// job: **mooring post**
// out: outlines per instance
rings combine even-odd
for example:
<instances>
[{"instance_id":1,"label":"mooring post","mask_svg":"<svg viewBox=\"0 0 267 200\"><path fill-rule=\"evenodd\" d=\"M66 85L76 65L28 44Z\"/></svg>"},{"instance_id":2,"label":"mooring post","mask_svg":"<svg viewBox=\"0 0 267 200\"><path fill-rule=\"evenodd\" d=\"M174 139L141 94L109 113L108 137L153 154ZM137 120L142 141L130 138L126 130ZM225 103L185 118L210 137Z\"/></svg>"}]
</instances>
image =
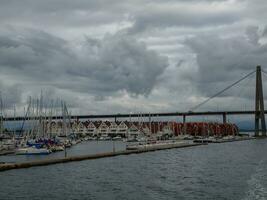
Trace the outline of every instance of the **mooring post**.
<instances>
[{"instance_id":1,"label":"mooring post","mask_svg":"<svg viewBox=\"0 0 267 200\"><path fill-rule=\"evenodd\" d=\"M259 134L260 121L261 119L261 124L262 136L266 136L266 128L264 110L264 103L263 94L262 81L261 70L261 66L257 66L256 69L256 82L255 107L255 135L256 137L260 135Z\"/></svg>"},{"instance_id":2,"label":"mooring post","mask_svg":"<svg viewBox=\"0 0 267 200\"><path fill-rule=\"evenodd\" d=\"M114 154L116 150L115 149L115 141L113 139L113 152Z\"/></svg>"},{"instance_id":3,"label":"mooring post","mask_svg":"<svg viewBox=\"0 0 267 200\"><path fill-rule=\"evenodd\" d=\"M149 128L150 136L152 134L152 130L151 121L151 116L149 112Z\"/></svg>"},{"instance_id":4,"label":"mooring post","mask_svg":"<svg viewBox=\"0 0 267 200\"><path fill-rule=\"evenodd\" d=\"M64 153L65 159L67 156L67 151L65 143L64 145Z\"/></svg>"}]
</instances>

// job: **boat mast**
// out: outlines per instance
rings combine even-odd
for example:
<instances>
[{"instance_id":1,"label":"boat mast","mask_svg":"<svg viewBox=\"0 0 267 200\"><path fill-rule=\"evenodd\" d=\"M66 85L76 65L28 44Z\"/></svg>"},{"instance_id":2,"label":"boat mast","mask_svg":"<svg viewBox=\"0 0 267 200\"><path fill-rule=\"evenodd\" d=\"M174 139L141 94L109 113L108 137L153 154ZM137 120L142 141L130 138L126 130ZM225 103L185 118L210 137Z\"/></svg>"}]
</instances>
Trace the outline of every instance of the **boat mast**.
<instances>
[{"instance_id":1,"label":"boat mast","mask_svg":"<svg viewBox=\"0 0 267 200\"><path fill-rule=\"evenodd\" d=\"M68 122L67 125L67 131L69 136L71 130L71 133L75 133L74 132L72 128L70 115L71 117L71 115L68 111L66 104L66 102L64 102L65 113L67 117Z\"/></svg>"},{"instance_id":2,"label":"boat mast","mask_svg":"<svg viewBox=\"0 0 267 200\"><path fill-rule=\"evenodd\" d=\"M15 123L16 113L16 105L14 103L14 121ZM13 130L13 137L15 137L15 133L16 129L14 125Z\"/></svg>"},{"instance_id":3,"label":"boat mast","mask_svg":"<svg viewBox=\"0 0 267 200\"><path fill-rule=\"evenodd\" d=\"M62 130L63 132L61 133L65 136L67 136L66 133L66 123L65 114L65 110L64 105L62 100L61 102L62 116L62 120L63 118L62 123Z\"/></svg>"},{"instance_id":4,"label":"boat mast","mask_svg":"<svg viewBox=\"0 0 267 200\"><path fill-rule=\"evenodd\" d=\"M0 133L2 136L3 132L3 105L2 94L0 90Z\"/></svg>"},{"instance_id":5,"label":"boat mast","mask_svg":"<svg viewBox=\"0 0 267 200\"><path fill-rule=\"evenodd\" d=\"M149 134L152 135L152 131L150 130L152 130L151 121L151 114L149 112Z\"/></svg>"},{"instance_id":6,"label":"boat mast","mask_svg":"<svg viewBox=\"0 0 267 200\"><path fill-rule=\"evenodd\" d=\"M48 125L49 131L49 138L52 138L52 127L51 124L52 126L52 122L53 108L53 102L54 104L53 100L52 98L51 103L49 117Z\"/></svg>"}]
</instances>

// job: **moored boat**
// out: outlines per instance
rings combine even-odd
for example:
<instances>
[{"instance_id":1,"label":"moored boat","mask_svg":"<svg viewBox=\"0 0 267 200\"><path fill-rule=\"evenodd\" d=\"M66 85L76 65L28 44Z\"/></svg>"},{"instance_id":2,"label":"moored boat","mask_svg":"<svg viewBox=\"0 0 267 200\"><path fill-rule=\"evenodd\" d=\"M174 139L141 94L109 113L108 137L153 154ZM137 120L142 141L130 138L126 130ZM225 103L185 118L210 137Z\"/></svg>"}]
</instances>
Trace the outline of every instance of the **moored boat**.
<instances>
[{"instance_id":1,"label":"moored boat","mask_svg":"<svg viewBox=\"0 0 267 200\"><path fill-rule=\"evenodd\" d=\"M51 151L45 148L28 147L27 147L25 148L21 148L17 149L15 153L18 155L43 155L50 154L51 152Z\"/></svg>"},{"instance_id":2,"label":"moored boat","mask_svg":"<svg viewBox=\"0 0 267 200\"><path fill-rule=\"evenodd\" d=\"M103 135L98 139L101 141L106 141L111 140L111 137L107 135Z\"/></svg>"},{"instance_id":3,"label":"moored boat","mask_svg":"<svg viewBox=\"0 0 267 200\"><path fill-rule=\"evenodd\" d=\"M112 140L115 141L122 141L122 137L120 136L115 136L117 137L113 137Z\"/></svg>"}]
</instances>

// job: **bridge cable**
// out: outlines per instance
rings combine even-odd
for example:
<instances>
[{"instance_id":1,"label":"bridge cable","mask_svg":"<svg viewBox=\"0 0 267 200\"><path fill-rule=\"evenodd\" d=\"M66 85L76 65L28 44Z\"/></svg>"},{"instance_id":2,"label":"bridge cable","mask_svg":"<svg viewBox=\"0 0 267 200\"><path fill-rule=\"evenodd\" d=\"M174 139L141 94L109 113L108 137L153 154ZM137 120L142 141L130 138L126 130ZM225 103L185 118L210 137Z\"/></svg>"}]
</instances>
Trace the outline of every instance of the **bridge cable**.
<instances>
[{"instance_id":1,"label":"bridge cable","mask_svg":"<svg viewBox=\"0 0 267 200\"><path fill-rule=\"evenodd\" d=\"M232 110L237 108L239 106L241 106L240 110L241 110L245 111L244 106L246 109L246 105L245 101L244 104L241 104L241 98L244 99L246 98L246 93L247 91L251 92L251 91L255 92L249 88L255 80L253 79L247 78L249 79L247 79L243 81L243 85L242 85L241 84L236 87L239 90L236 92L233 91L235 94L232 96L235 97L237 100L239 97L240 101L238 101L238 106L237 105L236 106L234 102L230 104L230 111L232 108ZM251 93L247 93L248 96ZM241 87L239 86L241 86L243 87ZM246 86L244 87L242 86ZM243 105L243 109L242 107Z\"/></svg>"},{"instance_id":2,"label":"bridge cable","mask_svg":"<svg viewBox=\"0 0 267 200\"><path fill-rule=\"evenodd\" d=\"M262 75L265 77L267 77L267 73L263 72Z\"/></svg>"},{"instance_id":3,"label":"bridge cable","mask_svg":"<svg viewBox=\"0 0 267 200\"><path fill-rule=\"evenodd\" d=\"M267 78L267 73L263 71L261 72L263 72L262 74L263 76L261 77L266 78ZM262 83L264 84L266 82ZM265 80L261 80L263 81Z\"/></svg>"},{"instance_id":4,"label":"bridge cable","mask_svg":"<svg viewBox=\"0 0 267 200\"><path fill-rule=\"evenodd\" d=\"M264 73L267 74L267 72L263 71L265 70L260 70Z\"/></svg>"},{"instance_id":5,"label":"bridge cable","mask_svg":"<svg viewBox=\"0 0 267 200\"><path fill-rule=\"evenodd\" d=\"M267 72L266 72L262 70L263 74L262 72L263 77L262 75L263 79L264 77L267 78ZM263 85L265 83L264 81ZM262 79L262 81L263 81L263 80Z\"/></svg>"},{"instance_id":6,"label":"bridge cable","mask_svg":"<svg viewBox=\"0 0 267 200\"><path fill-rule=\"evenodd\" d=\"M212 99L216 97L221 94L235 85L239 83L256 72L256 70L255 70L251 72L245 76L233 83L222 90L216 93L207 99L200 103L190 109L190 111L196 110L197 109L203 105L208 102Z\"/></svg>"}]
</instances>

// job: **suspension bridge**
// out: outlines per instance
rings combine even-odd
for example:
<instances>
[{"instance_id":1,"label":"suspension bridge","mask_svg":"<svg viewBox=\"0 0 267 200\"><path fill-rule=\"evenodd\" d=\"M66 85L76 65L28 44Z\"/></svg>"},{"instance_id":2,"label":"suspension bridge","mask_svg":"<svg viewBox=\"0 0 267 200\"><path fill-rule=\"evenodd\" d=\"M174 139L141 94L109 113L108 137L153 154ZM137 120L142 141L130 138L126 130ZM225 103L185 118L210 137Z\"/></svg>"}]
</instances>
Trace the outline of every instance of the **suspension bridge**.
<instances>
[{"instance_id":1,"label":"suspension bridge","mask_svg":"<svg viewBox=\"0 0 267 200\"><path fill-rule=\"evenodd\" d=\"M239 115L237 116L246 115L255 115L255 136L257 137L261 136L266 138L266 130L265 115L267 112L264 108L264 101L262 81L262 74L267 74L264 70L261 69L261 66L257 66L255 70L249 73L233 83L208 98L202 102L193 107L187 112L180 112L146 113L140 113L118 114L113 114L91 115L71 115L70 118L78 120L81 119L115 119L115 121L120 118L143 117L148 117L150 122L151 117L166 117L179 116L183 118L183 123L187 123L186 122L187 117L192 116L222 116L222 122L225 123L227 122L227 117L231 115ZM256 74L255 97L255 109L251 110L242 110L220 111L203 111L199 112L195 111L200 107L206 104L210 101L244 80L253 75ZM21 117L4 117L3 120L6 121L20 121L25 120L25 116ZM62 116L53 116L49 118L55 119L62 119ZM28 116L27 119L34 119L34 117Z\"/></svg>"}]
</instances>

